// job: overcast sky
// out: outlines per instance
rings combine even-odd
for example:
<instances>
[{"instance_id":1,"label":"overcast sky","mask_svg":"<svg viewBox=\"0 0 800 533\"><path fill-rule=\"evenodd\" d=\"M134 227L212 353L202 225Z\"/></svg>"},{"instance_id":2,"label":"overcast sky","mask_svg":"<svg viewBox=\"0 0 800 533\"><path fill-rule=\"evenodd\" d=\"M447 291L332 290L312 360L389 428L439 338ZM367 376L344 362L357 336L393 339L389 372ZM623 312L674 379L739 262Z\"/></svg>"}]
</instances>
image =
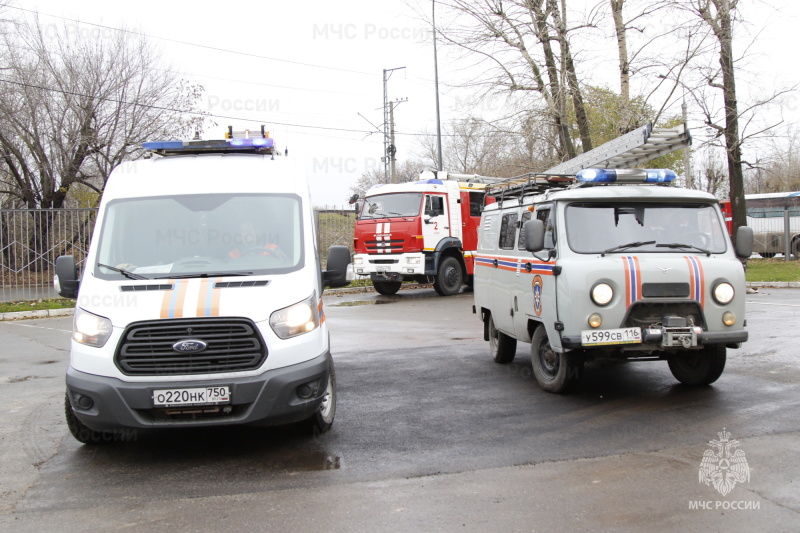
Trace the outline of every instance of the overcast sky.
<instances>
[{"instance_id":1,"label":"overcast sky","mask_svg":"<svg viewBox=\"0 0 800 533\"><path fill-rule=\"evenodd\" d=\"M81 32L107 32L122 26L149 35L163 49L164 59L185 77L205 86L204 105L219 126L206 129L204 138L219 138L230 123L236 130L266 124L278 146L289 149L290 156L307 159L314 205L345 205L349 187L365 170L382 167L382 134L374 131L383 124L383 69L406 68L394 71L388 83L389 100L408 99L396 107L398 161L420 154L419 133L435 131L434 69L430 28L415 14L413 7L431 13L429 0L344 0L336 2L318 0L243 2L240 9L235 1L210 3L139 0L133 2L35 0L17 4L27 9L38 9L44 22L64 23L47 15L81 20ZM768 26L752 49L748 75L770 86L777 82L800 82L795 36L800 9L795 0L771 0L767 3L743 1L751 24L746 33ZM498 99L486 99L473 106L465 92L452 87L471 74L469 61L455 61L451 53L440 48L439 63L443 121L454 120L468 111L491 113ZM609 37L605 44L610 52L597 52L604 60L592 61L590 74L602 80L609 71L615 76L614 40ZM800 93L783 105L792 120L800 115ZM438 8L437 17L446 17Z\"/></svg>"}]
</instances>

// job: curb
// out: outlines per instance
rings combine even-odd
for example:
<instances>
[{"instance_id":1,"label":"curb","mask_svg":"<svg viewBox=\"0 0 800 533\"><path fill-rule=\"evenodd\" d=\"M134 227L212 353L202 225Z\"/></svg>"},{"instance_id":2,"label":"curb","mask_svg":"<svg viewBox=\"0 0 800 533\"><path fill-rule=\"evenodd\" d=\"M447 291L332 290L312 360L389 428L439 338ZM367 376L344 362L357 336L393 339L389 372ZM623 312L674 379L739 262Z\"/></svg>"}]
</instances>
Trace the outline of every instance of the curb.
<instances>
[{"instance_id":1,"label":"curb","mask_svg":"<svg viewBox=\"0 0 800 533\"><path fill-rule=\"evenodd\" d=\"M74 308L27 311L0 313L0 321L18 320L55 317L64 316L70 316L74 314ZM800 288L800 282L747 282L746 287L755 289L766 288ZM366 286L362 287L357 287L333 289L326 289L323 294L333 296L347 294L368 293L375 292L373 286ZM401 289L409 289L430 288L431 284L409 284Z\"/></svg>"},{"instance_id":2,"label":"curb","mask_svg":"<svg viewBox=\"0 0 800 533\"><path fill-rule=\"evenodd\" d=\"M66 316L70 316L74 314L74 308L59 308L61 309L38 310L30 311L12 312L0 313L0 321L13 320L17 320Z\"/></svg>"},{"instance_id":3,"label":"curb","mask_svg":"<svg viewBox=\"0 0 800 533\"><path fill-rule=\"evenodd\" d=\"M752 288L800 288L800 282L747 282L745 286Z\"/></svg>"}]
</instances>

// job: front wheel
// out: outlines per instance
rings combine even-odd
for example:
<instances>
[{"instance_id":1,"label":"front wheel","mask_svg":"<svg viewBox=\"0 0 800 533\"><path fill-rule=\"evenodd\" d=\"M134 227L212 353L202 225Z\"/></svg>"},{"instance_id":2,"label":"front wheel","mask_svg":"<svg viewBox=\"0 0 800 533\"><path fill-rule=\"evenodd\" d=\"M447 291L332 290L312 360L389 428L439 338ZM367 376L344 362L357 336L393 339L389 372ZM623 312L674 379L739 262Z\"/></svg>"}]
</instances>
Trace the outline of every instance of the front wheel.
<instances>
[{"instance_id":1,"label":"front wheel","mask_svg":"<svg viewBox=\"0 0 800 533\"><path fill-rule=\"evenodd\" d=\"M332 363L330 363L327 382L323 400L319 407L311 417L304 422L316 434L327 432L332 426L336 410L337 397L335 371Z\"/></svg>"},{"instance_id":2,"label":"front wheel","mask_svg":"<svg viewBox=\"0 0 800 533\"><path fill-rule=\"evenodd\" d=\"M540 387L547 392L558 393L566 392L582 377L583 361L575 352L563 353L555 352L551 346L544 325L539 325L535 331L531 343L531 354L533 373Z\"/></svg>"},{"instance_id":3,"label":"front wheel","mask_svg":"<svg viewBox=\"0 0 800 533\"><path fill-rule=\"evenodd\" d=\"M726 347L722 345L709 345L700 350L670 356L668 360L669 367L674 377L683 384L690 385L707 385L716 381L721 375L724 369L726 361Z\"/></svg>"},{"instance_id":4,"label":"front wheel","mask_svg":"<svg viewBox=\"0 0 800 533\"><path fill-rule=\"evenodd\" d=\"M119 440L125 440L118 434L113 431L100 431L92 430L80 421L73 411L69 398L68 393L65 393L65 403L64 408L67 425L70 432L74 438L83 444L92 445L103 444Z\"/></svg>"},{"instance_id":5,"label":"front wheel","mask_svg":"<svg viewBox=\"0 0 800 533\"><path fill-rule=\"evenodd\" d=\"M460 290L464 282L464 274L458 260L454 257L448 256L441 261L433 284L435 291L442 296L449 296L457 294Z\"/></svg>"},{"instance_id":6,"label":"front wheel","mask_svg":"<svg viewBox=\"0 0 800 533\"><path fill-rule=\"evenodd\" d=\"M390 296L396 294L400 288L402 283L401 282L387 281L373 281L373 285L376 291L380 294Z\"/></svg>"},{"instance_id":7,"label":"front wheel","mask_svg":"<svg viewBox=\"0 0 800 533\"><path fill-rule=\"evenodd\" d=\"M517 343L516 339L505 334L496 329L492 317L488 316L488 332L490 347L490 351L493 359L496 363L505 364L512 362L515 357Z\"/></svg>"}]
</instances>

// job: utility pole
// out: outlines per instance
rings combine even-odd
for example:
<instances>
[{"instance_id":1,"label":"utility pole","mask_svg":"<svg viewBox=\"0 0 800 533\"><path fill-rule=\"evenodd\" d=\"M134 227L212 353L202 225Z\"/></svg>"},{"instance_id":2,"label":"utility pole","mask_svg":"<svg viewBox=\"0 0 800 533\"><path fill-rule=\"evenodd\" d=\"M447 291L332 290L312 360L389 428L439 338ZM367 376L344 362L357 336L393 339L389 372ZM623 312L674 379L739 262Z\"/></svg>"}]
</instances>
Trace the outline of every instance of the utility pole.
<instances>
[{"instance_id":1,"label":"utility pole","mask_svg":"<svg viewBox=\"0 0 800 533\"><path fill-rule=\"evenodd\" d=\"M687 183L686 186L690 189L694 189L694 183L690 155L690 148L687 143L684 147L684 153L685 175ZM682 115L684 126L688 133L687 114L687 107L684 94L684 99L682 103Z\"/></svg>"},{"instance_id":2,"label":"utility pole","mask_svg":"<svg viewBox=\"0 0 800 533\"><path fill-rule=\"evenodd\" d=\"M393 71L404 69L407 67L400 67L396 68L383 70L383 105L384 115L384 156L382 159L384 163L384 177L387 182L390 177L390 167L391 163L394 159L394 152L396 152L393 136L390 136L389 130L390 128L390 122L391 104L388 100L388 81ZM393 173L392 171L392 179L394 179Z\"/></svg>"},{"instance_id":3,"label":"utility pole","mask_svg":"<svg viewBox=\"0 0 800 533\"><path fill-rule=\"evenodd\" d=\"M438 63L435 18L435 0L432 0L432 17L433 35L434 57L435 80L436 106L437 143L438 148L437 153L437 170L443 170L442 153L441 128L440 117L439 89L438 82Z\"/></svg>"},{"instance_id":4,"label":"utility pole","mask_svg":"<svg viewBox=\"0 0 800 533\"><path fill-rule=\"evenodd\" d=\"M390 173L391 183L397 183L396 171L395 167L396 163L396 154L395 135L394 108L401 103L407 101L407 97L403 99L399 99L389 103L389 119L390 141L387 157L390 159L391 175Z\"/></svg>"},{"instance_id":5,"label":"utility pole","mask_svg":"<svg viewBox=\"0 0 800 533\"><path fill-rule=\"evenodd\" d=\"M391 183L396 183L396 148L395 141L394 118L394 106L391 102L389 106L390 124L390 140L389 155L391 162Z\"/></svg>"}]
</instances>

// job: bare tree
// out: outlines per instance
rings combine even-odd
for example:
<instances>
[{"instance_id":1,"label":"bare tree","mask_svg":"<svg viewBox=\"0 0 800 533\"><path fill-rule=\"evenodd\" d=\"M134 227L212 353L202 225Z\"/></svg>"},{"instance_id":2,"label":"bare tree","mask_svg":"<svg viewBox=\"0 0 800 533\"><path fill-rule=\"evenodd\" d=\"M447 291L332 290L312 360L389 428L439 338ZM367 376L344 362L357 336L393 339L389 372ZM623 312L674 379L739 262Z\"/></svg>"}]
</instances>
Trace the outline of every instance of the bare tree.
<instances>
[{"instance_id":1,"label":"bare tree","mask_svg":"<svg viewBox=\"0 0 800 533\"><path fill-rule=\"evenodd\" d=\"M364 172L361 176L354 184L349 187L350 194L362 197L369 189L375 185L391 183L384 174L383 169L377 167ZM418 180L421 171L428 169L436 169L435 164L430 166L423 162L414 160L404 160L397 166L395 179L397 183L402 183Z\"/></svg>"},{"instance_id":2,"label":"bare tree","mask_svg":"<svg viewBox=\"0 0 800 533\"><path fill-rule=\"evenodd\" d=\"M474 82L493 91L527 92L539 96L533 103L543 102L551 120L550 126L559 142L558 151L561 157L574 157L576 153L568 120L569 102L574 109L582 150L589 150L592 146L588 123L583 117L581 89L570 47L569 36L579 28L568 28L563 0L560 9L557 0L445 0L444 4L449 7L456 20L450 27L438 27L444 41L460 48L486 68L486 76Z\"/></svg>"},{"instance_id":3,"label":"bare tree","mask_svg":"<svg viewBox=\"0 0 800 533\"><path fill-rule=\"evenodd\" d=\"M0 104L0 191L12 196L25 207L61 208L71 187L78 182L100 192L111 170L120 163L141 153L141 141L166 137L201 125L202 117L191 114L200 95L198 87L179 83L174 73L162 67L156 52L142 37L123 32L91 35L87 38L75 39L75 27L43 25L36 16L32 21L19 21L15 32L3 35L5 47L3 58L5 66Z\"/></svg>"}]
</instances>

